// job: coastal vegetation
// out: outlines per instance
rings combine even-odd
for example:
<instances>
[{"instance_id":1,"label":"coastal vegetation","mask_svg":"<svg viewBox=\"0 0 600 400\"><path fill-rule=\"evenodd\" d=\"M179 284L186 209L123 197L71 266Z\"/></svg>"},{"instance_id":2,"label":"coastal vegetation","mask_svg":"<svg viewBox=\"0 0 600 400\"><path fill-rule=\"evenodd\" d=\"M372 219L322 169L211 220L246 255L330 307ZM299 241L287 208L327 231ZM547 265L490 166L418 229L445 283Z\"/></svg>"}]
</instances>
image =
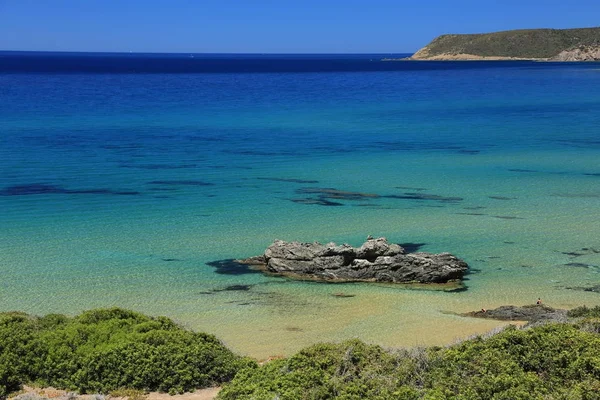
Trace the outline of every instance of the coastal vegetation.
<instances>
[{"instance_id":1,"label":"coastal vegetation","mask_svg":"<svg viewBox=\"0 0 600 400\"><path fill-rule=\"evenodd\" d=\"M479 337L448 347L433 347L420 349L387 351L378 346L368 345L356 339L339 344L319 344L308 348L289 358L273 361L259 368L242 370L219 394L221 400L246 399L347 399L396 399L400 400L411 399L511 399L600 399L600 339L597 321L588 320L577 324L555 323L524 329L511 326L502 332L487 338Z\"/></svg>"},{"instance_id":2,"label":"coastal vegetation","mask_svg":"<svg viewBox=\"0 0 600 400\"><path fill-rule=\"evenodd\" d=\"M336 344L324 343L311 346L290 357L272 360L259 366L255 361L235 355L213 336L184 329L165 317L151 317L118 308L91 310L73 318L54 314L38 317L16 312L0 314L0 398L4 398L24 385L49 386L84 393L140 393L144 391L161 391L174 394L209 386L222 385L218 398L223 400L242 399L475 399L600 399L600 307L578 307L561 316L565 322L548 321L535 323L525 329L511 326L493 334L475 337L450 346L391 350L355 339ZM548 313L548 307L539 307L541 313Z\"/></svg>"},{"instance_id":3,"label":"coastal vegetation","mask_svg":"<svg viewBox=\"0 0 600 400\"><path fill-rule=\"evenodd\" d=\"M536 29L516 30L479 34L448 34L439 36L412 56L413 59L455 59L496 58L534 59L550 59L556 57L560 59L559 55L563 52L571 52L579 50L587 50L593 52L600 47L600 28L582 28L578 29Z\"/></svg>"},{"instance_id":4,"label":"coastal vegetation","mask_svg":"<svg viewBox=\"0 0 600 400\"><path fill-rule=\"evenodd\" d=\"M179 393L199 388L217 385L230 380L244 366L253 366L254 362L236 355L228 349L215 336L185 330L166 317L153 318L138 313L117 308L91 310L73 318L55 314L39 317L16 312L0 314L0 399L19 389L23 383L31 383L86 393L104 393L123 388Z\"/></svg>"}]
</instances>

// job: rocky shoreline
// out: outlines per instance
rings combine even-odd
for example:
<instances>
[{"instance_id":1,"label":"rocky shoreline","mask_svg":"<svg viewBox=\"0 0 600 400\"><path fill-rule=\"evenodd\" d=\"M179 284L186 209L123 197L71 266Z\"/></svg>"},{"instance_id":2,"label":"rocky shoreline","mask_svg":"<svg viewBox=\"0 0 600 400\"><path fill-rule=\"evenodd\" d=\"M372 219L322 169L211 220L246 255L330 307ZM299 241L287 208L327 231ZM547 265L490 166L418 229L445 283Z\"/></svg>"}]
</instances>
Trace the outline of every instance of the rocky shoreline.
<instances>
[{"instance_id":1,"label":"rocky shoreline","mask_svg":"<svg viewBox=\"0 0 600 400\"><path fill-rule=\"evenodd\" d=\"M410 57L398 59L385 58L380 61L523 61L556 62L589 62L600 61L600 46L581 46L571 49L565 50L552 57L538 58L528 57L492 56L486 56L463 53L444 53L432 55L428 52L427 48L422 49Z\"/></svg>"},{"instance_id":2,"label":"rocky shoreline","mask_svg":"<svg viewBox=\"0 0 600 400\"><path fill-rule=\"evenodd\" d=\"M528 58L520 57L498 56L484 56L465 53L444 53L435 55L431 55L422 49L410 57L402 59L400 60L417 61L552 61L548 58Z\"/></svg>"},{"instance_id":3,"label":"rocky shoreline","mask_svg":"<svg viewBox=\"0 0 600 400\"><path fill-rule=\"evenodd\" d=\"M334 243L322 244L317 242L311 243L289 242L277 240L267 248L263 255L235 261L241 264L249 265L264 272L299 279L307 279L332 282L374 282L397 283L417 283L421 284L457 282L461 280L468 270L468 264L450 253L435 254L422 252L408 253L398 244L389 243L386 238L370 238L358 249L347 244L338 245Z\"/></svg>"}]
</instances>

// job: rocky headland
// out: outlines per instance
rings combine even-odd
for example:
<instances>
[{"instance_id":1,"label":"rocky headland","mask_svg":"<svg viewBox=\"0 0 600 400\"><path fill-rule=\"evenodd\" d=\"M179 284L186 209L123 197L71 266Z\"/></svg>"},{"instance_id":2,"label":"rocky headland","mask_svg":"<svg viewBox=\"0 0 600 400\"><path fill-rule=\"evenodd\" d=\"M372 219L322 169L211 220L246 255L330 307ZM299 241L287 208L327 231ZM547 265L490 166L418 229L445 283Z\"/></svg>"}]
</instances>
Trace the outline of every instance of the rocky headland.
<instances>
[{"instance_id":1,"label":"rocky headland","mask_svg":"<svg viewBox=\"0 0 600 400\"><path fill-rule=\"evenodd\" d=\"M451 34L441 35L415 53L410 59L415 60L527 60L550 61L600 61L600 28L580 28L578 29L536 29L516 30L479 34Z\"/></svg>"},{"instance_id":2,"label":"rocky headland","mask_svg":"<svg viewBox=\"0 0 600 400\"><path fill-rule=\"evenodd\" d=\"M249 265L266 272L298 279L308 279L335 282L355 282L359 281L372 282L405 283L447 283L461 280L469 268L466 262L449 253L436 254L420 252L408 253L398 244L389 243L386 238L370 238L361 246L356 248L346 244L338 245L334 243L322 244L317 242L312 243L289 242L277 240L267 248L263 255L243 260L238 260L239 263Z\"/></svg>"}]
</instances>

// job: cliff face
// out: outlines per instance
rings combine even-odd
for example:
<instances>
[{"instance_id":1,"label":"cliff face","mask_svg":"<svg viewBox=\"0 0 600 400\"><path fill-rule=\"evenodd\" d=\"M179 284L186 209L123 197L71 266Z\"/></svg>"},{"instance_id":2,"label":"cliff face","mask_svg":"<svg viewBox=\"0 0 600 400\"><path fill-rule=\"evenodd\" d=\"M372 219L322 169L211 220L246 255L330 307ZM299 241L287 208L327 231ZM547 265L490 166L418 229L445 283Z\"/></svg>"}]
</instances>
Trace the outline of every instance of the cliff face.
<instances>
[{"instance_id":1,"label":"cliff face","mask_svg":"<svg viewBox=\"0 0 600 400\"><path fill-rule=\"evenodd\" d=\"M563 51L556 56L550 59L553 61L600 61L600 45L596 46L582 46L574 49L568 50Z\"/></svg>"},{"instance_id":2,"label":"cliff face","mask_svg":"<svg viewBox=\"0 0 600 400\"><path fill-rule=\"evenodd\" d=\"M437 60L506 59L523 59L567 61L586 61L597 60L598 51L600 47L600 28L582 28L580 29L567 29L563 30L547 29L515 30L483 34L455 34L439 36L426 46L415 53L411 58L417 60Z\"/></svg>"}]
</instances>

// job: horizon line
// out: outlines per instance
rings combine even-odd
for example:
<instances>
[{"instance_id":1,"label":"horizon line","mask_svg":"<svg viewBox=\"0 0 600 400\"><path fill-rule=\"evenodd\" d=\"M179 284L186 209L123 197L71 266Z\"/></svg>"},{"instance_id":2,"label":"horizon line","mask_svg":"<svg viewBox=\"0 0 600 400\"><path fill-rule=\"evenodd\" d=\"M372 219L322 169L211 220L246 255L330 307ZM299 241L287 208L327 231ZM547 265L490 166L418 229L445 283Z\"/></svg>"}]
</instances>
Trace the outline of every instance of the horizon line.
<instances>
[{"instance_id":1,"label":"horizon line","mask_svg":"<svg viewBox=\"0 0 600 400\"><path fill-rule=\"evenodd\" d=\"M0 49L0 53L75 53L98 54L121 54L125 55L132 54L155 54L184 55L188 54L197 55L364 55L403 54L414 54L414 52L341 52L259 52L156 52L152 51L148 52L138 51L97 51L75 50L6 50Z\"/></svg>"}]
</instances>

